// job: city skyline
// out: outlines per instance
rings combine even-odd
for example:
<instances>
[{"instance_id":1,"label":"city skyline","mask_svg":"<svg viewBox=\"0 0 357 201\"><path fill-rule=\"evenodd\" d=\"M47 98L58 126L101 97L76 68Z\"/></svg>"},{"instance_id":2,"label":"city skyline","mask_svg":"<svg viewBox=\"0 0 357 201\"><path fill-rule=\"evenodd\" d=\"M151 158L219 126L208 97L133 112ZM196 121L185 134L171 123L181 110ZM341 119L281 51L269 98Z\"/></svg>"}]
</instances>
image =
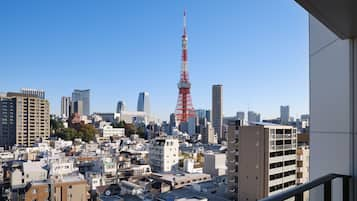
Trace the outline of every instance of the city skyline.
<instances>
[{"instance_id":1,"label":"city skyline","mask_svg":"<svg viewBox=\"0 0 357 201\"><path fill-rule=\"evenodd\" d=\"M223 115L232 116L238 111L253 110L262 114L262 118L279 117L279 105L291 105L291 116L308 113L308 95L307 14L293 2L280 2L273 6L263 2L261 6L255 2L247 3L231 1L225 5L210 3L201 10L199 3L177 2L172 4L161 2L160 7L145 12L138 8L138 12L143 12L139 18L124 10L135 4L112 2L99 6L98 11L93 14L94 5L87 3L84 10L79 12L73 20L63 17L62 9L70 13L77 12L76 8L82 3L71 3L75 7L68 9L54 3L45 2L39 7L24 3L20 4L5 2L0 2L5 11L0 13L0 19L6 19L0 35L6 39L4 45L0 47L2 72L4 76L0 81L0 91L16 91L23 87L44 89L50 102L51 113L59 114L61 97L70 94L73 89L91 89L91 112L115 112L118 100L126 101L128 110L134 111L137 103L137 92L148 91L151 95L152 113L163 120L168 120L170 113L174 112L177 95L176 83L179 77L182 25L182 12L186 7L188 20L187 28L189 33L190 77L192 84L192 97L195 109L211 109L211 86L216 83L222 83L225 87ZM263 13L248 19L248 13L239 10L252 6ZM281 99L279 91L289 89L295 93ZM268 27L264 25L262 17L266 17L271 22ZM13 70L21 71L15 82ZM54 6L54 10L44 11L45 6ZM39 12L25 19L24 15L33 12ZM46 38L41 38L42 31L46 31ZM265 39L257 37L261 31ZM286 73L295 78L282 77ZM286 22L281 16L290 18ZM116 83L109 85L101 81ZM31 31L28 26L35 26ZM15 9L17 14L10 12ZM255 59L258 54L261 59ZM271 9L265 10L266 5ZM277 9L282 13L276 14ZM163 14L168 17L162 19ZM240 29L241 25L247 29Z\"/></svg>"}]
</instances>

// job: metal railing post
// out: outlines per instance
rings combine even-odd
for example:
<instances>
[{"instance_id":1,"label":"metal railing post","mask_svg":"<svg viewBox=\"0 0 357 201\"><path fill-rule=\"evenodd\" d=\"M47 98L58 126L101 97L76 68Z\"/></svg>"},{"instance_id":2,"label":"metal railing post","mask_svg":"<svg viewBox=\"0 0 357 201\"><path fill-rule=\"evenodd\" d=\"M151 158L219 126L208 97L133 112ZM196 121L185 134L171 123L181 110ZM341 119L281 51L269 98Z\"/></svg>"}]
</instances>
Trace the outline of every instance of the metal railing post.
<instances>
[{"instance_id":1,"label":"metal railing post","mask_svg":"<svg viewBox=\"0 0 357 201\"><path fill-rule=\"evenodd\" d=\"M324 184L324 201L330 201L332 200L331 196L332 194L331 189L332 183L330 179L328 182L327 180Z\"/></svg>"},{"instance_id":2,"label":"metal railing post","mask_svg":"<svg viewBox=\"0 0 357 201\"><path fill-rule=\"evenodd\" d=\"M303 201L304 197L304 192L302 192L295 195L295 201Z\"/></svg>"},{"instance_id":3,"label":"metal railing post","mask_svg":"<svg viewBox=\"0 0 357 201\"><path fill-rule=\"evenodd\" d=\"M349 196L350 198L350 191L349 193L350 187L350 179L347 177L343 177L343 201L350 201Z\"/></svg>"}]
</instances>

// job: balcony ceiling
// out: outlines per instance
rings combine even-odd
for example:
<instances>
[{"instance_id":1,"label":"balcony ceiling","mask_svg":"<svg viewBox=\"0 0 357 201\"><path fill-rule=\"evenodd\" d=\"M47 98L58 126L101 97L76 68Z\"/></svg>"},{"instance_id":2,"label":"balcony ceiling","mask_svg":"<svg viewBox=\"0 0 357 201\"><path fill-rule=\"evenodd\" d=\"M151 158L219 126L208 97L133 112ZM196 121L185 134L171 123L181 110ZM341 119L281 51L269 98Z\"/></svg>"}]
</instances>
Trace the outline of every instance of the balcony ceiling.
<instances>
[{"instance_id":1,"label":"balcony ceiling","mask_svg":"<svg viewBox=\"0 0 357 201\"><path fill-rule=\"evenodd\" d=\"M341 39L353 38L357 37L357 0L294 0L299 4L305 9L312 15L320 21L331 30L337 34Z\"/></svg>"}]
</instances>

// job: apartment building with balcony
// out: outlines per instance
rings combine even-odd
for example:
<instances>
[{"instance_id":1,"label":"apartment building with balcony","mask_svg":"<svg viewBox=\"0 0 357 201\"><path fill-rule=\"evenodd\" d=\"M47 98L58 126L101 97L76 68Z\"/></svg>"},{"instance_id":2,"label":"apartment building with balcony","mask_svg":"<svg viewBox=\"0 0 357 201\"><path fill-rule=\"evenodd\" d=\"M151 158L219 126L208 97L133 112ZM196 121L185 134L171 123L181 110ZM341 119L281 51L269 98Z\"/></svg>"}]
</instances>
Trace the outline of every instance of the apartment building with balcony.
<instances>
[{"instance_id":1,"label":"apartment building with balcony","mask_svg":"<svg viewBox=\"0 0 357 201\"><path fill-rule=\"evenodd\" d=\"M232 199L237 199L238 197L238 176L239 154L238 150L239 144L239 130L242 125L243 127L243 121L241 120L233 120L228 122L228 129L227 140L228 138L227 145L226 160L227 172L226 170L227 178L227 191Z\"/></svg>"},{"instance_id":2,"label":"apartment building with balcony","mask_svg":"<svg viewBox=\"0 0 357 201\"><path fill-rule=\"evenodd\" d=\"M270 195L283 191L296 185L296 162L297 136L296 127L266 123L251 123L251 126L242 126L239 130L239 153L238 190L238 200L253 201L258 200Z\"/></svg>"},{"instance_id":3,"label":"apartment building with balcony","mask_svg":"<svg viewBox=\"0 0 357 201\"><path fill-rule=\"evenodd\" d=\"M2 106L0 109L1 121L0 119L2 125L0 129L0 146L12 146L16 144L20 146L30 147L34 145L38 139L47 139L50 134L50 125L49 102L46 100L35 95L9 92L6 97L2 97L0 101Z\"/></svg>"}]
</instances>

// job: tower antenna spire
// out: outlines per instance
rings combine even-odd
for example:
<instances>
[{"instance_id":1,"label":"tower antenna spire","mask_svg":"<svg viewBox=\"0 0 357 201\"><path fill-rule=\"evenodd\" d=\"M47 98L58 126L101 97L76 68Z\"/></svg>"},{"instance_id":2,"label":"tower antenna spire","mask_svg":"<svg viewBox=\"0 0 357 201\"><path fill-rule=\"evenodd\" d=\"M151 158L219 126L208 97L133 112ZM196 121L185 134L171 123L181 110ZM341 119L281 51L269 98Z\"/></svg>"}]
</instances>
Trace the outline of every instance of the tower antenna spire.
<instances>
[{"instance_id":1,"label":"tower antenna spire","mask_svg":"<svg viewBox=\"0 0 357 201\"><path fill-rule=\"evenodd\" d=\"M186 9L184 9L183 23L184 29L184 34L186 37Z\"/></svg>"}]
</instances>

